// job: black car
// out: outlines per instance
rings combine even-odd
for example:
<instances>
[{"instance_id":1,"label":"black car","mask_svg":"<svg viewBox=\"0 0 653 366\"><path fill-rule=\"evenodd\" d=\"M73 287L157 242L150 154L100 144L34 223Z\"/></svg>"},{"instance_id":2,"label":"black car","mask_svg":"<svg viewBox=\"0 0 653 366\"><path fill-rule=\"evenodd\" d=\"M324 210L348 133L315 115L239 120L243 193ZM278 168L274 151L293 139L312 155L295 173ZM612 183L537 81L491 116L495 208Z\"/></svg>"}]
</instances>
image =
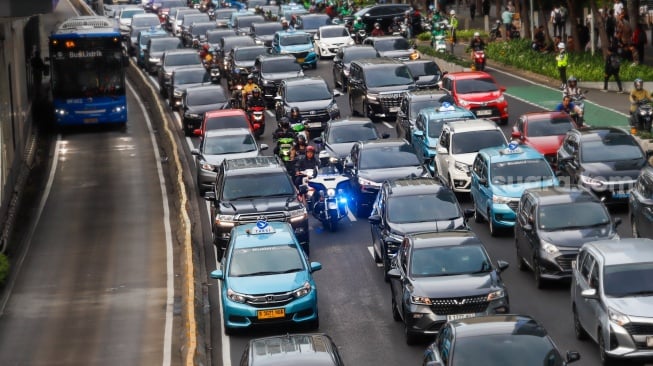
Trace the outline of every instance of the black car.
<instances>
[{"instance_id":1,"label":"black car","mask_svg":"<svg viewBox=\"0 0 653 366\"><path fill-rule=\"evenodd\" d=\"M391 302L393 319L404 323L406 342L413 345L421 336L437 334L443 324L452 319L499 314L507 314L509 310L509 299L507 290L499 274L509 266L507 262L499 260L495 268L482 242L469 230L439 232L425 232L408 236L402 242L392 263L392 268L389 272L391 293Z\"/></svg>"},{"instance_id":2,"label":"black car","mask_svg":"<svg viewBox=\"0 0 653 366\"><path fill-rule=\"evenodd\" d=\"M282 26L280 22L263 22L259 23L253 23L250 28L251 28L251 35L257 45L263 45L269 48L271 47L272 42L275 32L282 30Z\"/></svg>"},{"instance_id":3,"label":"black car","mask_svg":"<svg viewBox=\"0 0 653 366\"><path fill-rule=\"evenodd\" d=\"M319 14L315 13L316 14L303 14L297 16L297 24L296 28L308 33L313 36L316 34L319 27L325 25L331 25L332 23L331 19L328 15L323 13Z\"/></svg>"},{"instance_id":4,"label":"black car","mask_svg":"<svg viewBox=\"0 0 653 366\"><path fill-rule=\"evenodd\" d=\"M235 8L219 8L214 11L216 26L219 28L227 28L233 12L235 12L238 10Z\"/></svg>"},{"instance_id":5,"label":"black car","mask_svg":"<svg viewBox=\"0 0 653 366\"><path fill-rule=\"evenodd\" d=\"M353 145L358 141L364 141L377 140L381 138L389 138L389 133L380 134L375 125L370 119L357 117L351 117L343 119L329 121L321 135L313 139L316 144L321 147L319 154L320 161L324 165L328 163L335 164L341 172L344 168L343 164L345 159L349 154Z\"/></svg>"},{"instance_id":6,"label":"black car","mask_svg":"<svg viewBox=\"0 0 653 366\"><path fill-rule=\"evenodd\" d=\"M186 32L184 32L183 39L184 45L187 47L192 47L199 48L202 43L203 45L206 41L206 32L212 30L217 29L214 21L210 21L208 22L195 22L189 26Z\"/></svg>"},{"instance_id":7,"label":"black car","mask_svg":"<svg viewBox=\"0 0 653 366\"><path fill-rule=\"evenodd\" d=\"M190 29L192 24L200 22L205 23L209 23L216 24L211 21L207 14L201 13L196 14L184 14L182 22L179 27L180 31L179 37L180 36L184 42L186 47L191 47L193 43L188 43L188 40L192 40L193 37L190 33Z\"/></svg>"},{"instance_id":8,"label":"black car","mask_svg":"<svg viewBox=\"0 0 653 366\"><path fill-rule=\"evenodd\" d=\"M373 46L376 50L380 57L388 57L404 61L415 60L419 58L419 54L403 36L384 36L382 37L369 37L364 40L363 44Z\"/></svg>"},{"instance_id":9,"label":"black car","mask_svg":"<svg viewBox=\"0 0 653 366\"><path fill-rule=\"evenodd\" d=\"M270 156L252 158L226 159L217 169L217 178L213 190L205 193L205 199L211 202L211 209L213 228L213 241L218 252L219 261L230 239L231 229L236 225L257 222L261 217L265 217L268 221L281 221L288 222L292 225L295 234L305 253L309 256L309 232L307 211L305 207L298 199L298 193L282 161L275 157Z\"/></svg>"},{"instance_id":10,"label":"black car","mask_svg":"<svg viewBox=\"0 0 653 366\"><path fill-rule=\"evenodd\" d=\"M219 85L207 85L205 86L196 86L187 89L183 97L183 127L186 136L191 136L194 130L200 127L204 118L204 113L208 111L223 109L229 107L228 99L223 87Z\"/></svg>"},{"instance_id":11,"label":"black car","mask_svg":"<svg viewBox=\"0 0 653 366\"><path fill-rule=\"evenodd\" d=\"M181 41L178 37L164 37L160 38L153 38L149 40L144 51L144 65L145 69L148 73L153 75L158 73L158 70L161 65L161 57L165 51L184 48Z\"/></svg>"},{"instance_id":12,"label":"black car","mask_svg":"<svg viewBox=\"0 0 653 366\"><path fill-rule=\"evenodd\" d=\"M254 70L255 68L255 82L261 89L264 98L269 106L274 106L278 88L282 80L292 78L304 76L302 67L298 64L295 57L291 55L266 55L260 56L255 60Z\"/></svg>"},{"instance_id":13,"label":"black car","mask_svg":"<svg viewBox=\"0 0 653 366\"><path fill-rule=\"evenodd\" d=\"M466 219L472 216L472 211L463 212L453 191L430 178L402 178L384 182L376 198L369 220L371 224L372 242L374 258L377 263L383 263L384 277L388 281L388 273L391 259L395 254L404 237L408 234L420 232L433 231L459 230L467 229Z\"/></svg>"},{"instance_id":14,"label":"black car","mask_svg":"<svg viewBox=\"0 0 653 366\"><path fill-rule=\"evenodd\" d=\"M353 60L364 59L378 57L377 51L372 46L356 45L352 45L350 46L344 46L340 47L333 59L333 66L332 71L334 87L340 87L343 92L347 91L350 72L350 65Z\"/></svg>"},{"instance_id":15,"label":"black car","mask_svg":"<svg viewBox=\"0 0 653 366\"><path fill-rule=\"evenodd\" d=\"M275 109L277 121L284 116L289 116L291 108L296 107L299 109L302 120L306 121L305 126L310 136L317 136L324 128L329 120L340 118L340 111L334 97L340 96L340 92L336 90L332 91L325 80L320 77L304 77L300 78L286 79L281 81L275 100Z\"/></svg>"},{"instance_id":16,"label":"black car","mask_svg":"<svg viewBox=\"0 0 653 366\"><path fill-rule=\"evenodd\" d=\"M260 15L252 15L250 16L240 16L234 19L234 24L232 24L232 29L236 29L237 34L243 36L251 36L251 25L255 23L261 23L266 20Z\"/></svg>"},{"instance_id":17,"label":"black car","mask_svg":"<svg viewBox=\"0 0 653 366\"><path fill-rule=\"evenodd\" d=\"M653 168L649 165L642 169L635 185L630 193L629 200L629 212L632 233L633 237L653 238Z\"/></svg>"},{"instance_id":18,"label":"black car","mask_svg":"<svg viewBox=\"0 0 653 366\"><path fill-rule=\"evenodd\" d=\"M252 46L256 45L254 41L251 37L247 36L228 36L220 39L220 46L216 53L216 60L223 73L228 73L229 61L227 56L231 51L234 47Z\"/></svg>"},{"instance_id":19,"label":"black car","mask_svg":"<svg viewBox=\"0 0 653 366\"><path fill-rule=\"evenodd\" d=\"M469 318L451 321L445 324L439 333L434 343L430 345L424 353L423 366L458 366L473 365L496 366L519 365L533 365L564 366L580 359L580 353L569 350L564 358L560 353L545 328L530 316L511 314Z\"/></svg>"},{"instance_id":20,"label":"black car","mask_svg":"<svg viewBox=\"0 0 653 366\"><path fill-rule=\"evenodd\" d=\"M237 85L243 85L247 82L247 78L249 74L253 73L255 60L259 56L267 53L266 47L261 45L255 46L240 46L234 47L231 51L224 59L228 62L227 73L227 80L229 88L232 89Z\"/></svg>"},{"instance_id":21,"label":"black car","mask_svg":"<svg viewBox=\"0 0 653 366\"><path fill-rule=\"evenodd\" d=\"M640 171L646 164L646 156L633 136L619 128L598 127L578 130L574 129L567 132L557 153L558 171L563 174L562 181L568 179L570 184L577 184L589 189L608 203L627 202L630 190L636 181Z\"/></svg>"},{"instance_id":22,"label":"black car","mask_svg":"<svg viewBox=\"0 0 653 366\"><path fill-rule=\"evenodd\" d=\"M205 33L206 42L209 46L210 51L213 53L214 57L217 57L217 54L221 47L220 40L224 37L236 36L236 32L232 29L222 28L210 30Z\"/></svg>"},{"instance_id":23,"label":"black car","mask_svg":"<svg viewBox=\"0 0 653 366\"><path fill-rule=\"evenodd\" d=\"M381 29L386 30L393 23L393 19L396 17L404 18L406 11L408 11L412 8L410 4L376 4L363 8L355 13L353 14L354 18L360 17L365 25L366 30L368 34L371 33L375 23L380 23Z\"/></svg>"},{"instance_id":24,"label":"black car","mask_svg":"<svg viewBox=\"0 0 653 366\"><path fill-rule=\"evenodd\" d=\"M404 138L410 142L412 139L412 133L415 127L417 117L420 110L430 107L436 108L441 106L444 101L453 104L453 100L448 93L444 91L424 90L414 90L403 94L399 110L397 114L395 126L398 138Z\"/></svg>"},{"instance_id":25,"label":"black car","mask_svg":"<svg viewBox=\"0 0 653 366\"><path fill-rule=\"evenodd\" d=\"M416 88L414 79L407 66L398 60L385 57L355 60L351 63L348 89L351 114L368 117L375 121L381 119L395 119L404 93Z\"/></svg>"},{"instance_id":26,"label":"black car","mask_svg":"<svg viewBox=\"0 0 653 366\"><path fill-rule=\"evenodd\" d=\"M210 75L203 66L190 66L188 67L182 67L174 70L170 80L169 88L167 93L170 107L176 109L183 110L182 100L187 88L203 85L211 84Z\"/></svg>"},{"instance_id":27,"label":"black car","mask_svg":"<svg viewBox=\"0 0 653 366\"><path fill-rule=\"evenodd\" d=\"M351 188L350 207L355 214L360 217L367 216L371 210L372 205L383 182L389 180L411 176L424 177L429 173L422 164L412 146L406 141L402 139L384 139L386 140L360 141L355 143L345 161L345 174L350 177Z\"/></svg>"},{"instance_id":28,"label":"black car","mask_svg":"<svg viewBox=\"0 0 653 366\"><path fill-rule=\"evenodd\" d=\"M254 366L258 365L277 366L310 365L337 366L344 366L343 361L338 351L338 347L328 335L321 333L313 333L309 334L289 334L252 339L246 346L241 358L239 365L244 366Z\"/></svg>"},{"instance_id":29,"label":"black car","mask_svg":"<svg viewBox=\"0 0 653 366\"><path fill-rule=\"evenodd\" d=\"M158 83L160 92L164 98L169 97L170 80L175 69L188 66L199 66L203 68L203 66L198 53L196 50L188 49L175 49L173 50L168 50L163 53L161 57L161 64L158 70Z\"/></svg>"},{"instance_id":30,"label":"black car","mask_svg":"<svg viewBox=\"0 0 653 366\"><path fill-rule=\"evenodd\" d=\"M572 278L572 261L576 259L580 247L586 242L613 238L617 236L616 228L621 222L620 218L612 220L606 207L594 194L583 188L554 187L541 189L527 190L522 194L516 214L515 231L515 245L517 264L521 271L529 268L533 271L536 286L541 289L547 280L559 280Z\"/></svg>"},{"instance_id":31,"label":"black car","mask_svg":"<svg viewBox=\"0 0 653 366\"><path fill-rule=\"evenodd\" d=\"M405 62L414 78L416 78L416 84L419 89L438 89L438 83L442 76L442 71L435 61L426 59L422 60L417 60Z\"/></svg>"}]
</instances>

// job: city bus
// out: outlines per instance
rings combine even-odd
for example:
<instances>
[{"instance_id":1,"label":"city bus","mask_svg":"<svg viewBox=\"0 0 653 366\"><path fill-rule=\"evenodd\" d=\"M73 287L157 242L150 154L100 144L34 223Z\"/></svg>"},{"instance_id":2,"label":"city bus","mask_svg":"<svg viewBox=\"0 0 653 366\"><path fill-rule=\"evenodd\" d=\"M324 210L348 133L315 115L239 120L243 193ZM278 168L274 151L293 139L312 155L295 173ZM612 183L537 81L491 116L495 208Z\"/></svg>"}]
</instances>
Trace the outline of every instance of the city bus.
<instances>
[{"instance_id":1,"label":"city bus","mask_svg":"<svg viewBox=\"0 0 653 366\"><path fill-rule=\"evenodd\" d=\"M128 59L123 50L120 33L112 19L95 16L79 16L68 19L59 25L49 38L49 54L52 98L56 124L60 126L67 126L97 124L126 124L127 120L126 85L125 76Z\"/></svg>"}]
</instances>

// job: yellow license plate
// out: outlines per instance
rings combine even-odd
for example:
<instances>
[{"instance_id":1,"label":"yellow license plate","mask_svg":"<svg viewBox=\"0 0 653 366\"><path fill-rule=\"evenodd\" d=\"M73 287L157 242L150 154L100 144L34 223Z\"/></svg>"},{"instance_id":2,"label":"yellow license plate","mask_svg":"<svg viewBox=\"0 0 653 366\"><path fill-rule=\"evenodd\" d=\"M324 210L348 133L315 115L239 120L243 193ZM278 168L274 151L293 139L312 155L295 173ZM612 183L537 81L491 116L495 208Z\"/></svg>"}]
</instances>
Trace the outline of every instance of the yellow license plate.
<instances>
[{"instance_id":1,"label":"yellow license plate","mask_svg":"<svg viewBox=\"0 0 653 366\"><path fill-rule=\"evenodd\" d=\"M257 318L260 319L268 319L281 318L285 317L285 309L281 308L279 309L261 310L257 311Z\"/></svg>"},{"instance_id":2,"label":"yellow license plate","mask_svg":"<svg viewBox=\"0 0 653 366\"><path fill-rule=\"evenodd\" d=\"M98 119L96 118L86 118L82 121L85 123L89 123L87 124L93 123L97 123L98 121Z\"/></svg>"},{"instance_id":3,"label":"yellow license plate","mask_svg":"<svg viewBox=\"0 0 653 366\"><path fill-rule=\"evenodd\" d=\"M303 58L297 58L297 62L300 63L302 63L306 60Z\"/></svg>"}]
</instances>

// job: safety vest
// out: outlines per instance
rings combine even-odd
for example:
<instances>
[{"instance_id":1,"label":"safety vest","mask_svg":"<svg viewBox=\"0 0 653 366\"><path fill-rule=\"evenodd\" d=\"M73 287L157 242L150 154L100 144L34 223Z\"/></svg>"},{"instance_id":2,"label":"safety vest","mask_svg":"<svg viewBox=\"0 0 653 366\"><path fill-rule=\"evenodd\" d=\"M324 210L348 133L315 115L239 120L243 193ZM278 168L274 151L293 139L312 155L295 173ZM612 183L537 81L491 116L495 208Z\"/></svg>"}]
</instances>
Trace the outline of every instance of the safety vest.
<instances>
[{"instance_id":1,"label":"safety vest","mask_svg":"<svg viewBox=\"0 0 653 366\"><path fill-rule=\"evenodd\" d=\"M556 57L557 63L557 67L559 68L563 68L568 66L568 54L565 52L560 52Z\"/></svg>"}]
</instances>

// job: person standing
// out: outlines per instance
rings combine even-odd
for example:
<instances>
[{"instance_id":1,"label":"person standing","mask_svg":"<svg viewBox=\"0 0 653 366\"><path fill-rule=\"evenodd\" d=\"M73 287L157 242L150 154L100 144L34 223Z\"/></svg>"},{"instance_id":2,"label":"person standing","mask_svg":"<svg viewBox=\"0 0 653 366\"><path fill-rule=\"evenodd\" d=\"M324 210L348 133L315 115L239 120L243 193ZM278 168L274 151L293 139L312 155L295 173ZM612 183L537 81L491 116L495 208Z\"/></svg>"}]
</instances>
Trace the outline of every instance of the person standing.
<instances>
[{"instance_id":1,"label":"person standing","mask_svg":"<svg viewBox=\"0 0 653 366\"><path fill-rule=\"evenodd\" d=\"M458 26L458 19L457 19L455 10L452 9L450 12L450 16L449 23L451 31L451 50L453 54L453 47L455 46L457 39L457 35L456 34Z\"/></svg>"},{"instance_id":2,"label":"person standing","mask_svg":"<svg viewBox=\"0 0 653 366\"><path fill-rule=\"evenodd\" d=\"M614 15L614 11L613 9L609 9L605 21L605 27L608 39L608 44L612 44L613 42L616 30L616 19Z\"/></svg>"},{"instance_id":3,"label":"person standing","mask_svg":"<svg viewBox=\"0 0 653 366\"><path fill-rule=\"evenodd\" d=\"M490 10L490 1L488 0L482 0L482 12L483 16L489 16Z\"/></svg>"},{"instance_id":4,"label":"person standing","mask_svg":"<svg viewBox=\"0 0 653 366\"><path fill-rule=\"evenodd\" d=\"M473 22L475 18L476 8L476 1L474 0L472 0L469 6L470 12L470 17Z\"/></svg>"},{"instance_id":5,"label":"person standing","mask_svg":"<svg viewBox=\"0 0 653 366\"><path fill-rule=\"evenodd\" d=\"M561 91L566 85L567 78L566 75L566 70L568 66L568 60L569 56L565 49L565 44L561 42L558 45L559 52L556 56L556 66L557 66L561 82Z\"/></svg>"},{"instance_id":6,"label":"person standing","mask_svg":"<svg viewBox=\"0 0 653 366\"><path fill-rule=\"evenodd\" d=\"M645 46L647 43L647 36L646 31L642 23L638 23L634 32L632 38L633 47L635 47L637 58L633 60L639 64L644 64L644 56Z\"/></svg>"},{"instance_id":7,"label":"person standing","mask_svg":"<svg viewBox=\"0 0 653 366\"><path fill-rule=\"evenodd\" d=\"M558 36L563 37L564 24L562 18L562 11L561 11L559 6L555 6L551 13L550 21L553 26L553 30L554 36Z\"/></svg>"},{"instance_id":8,"label":"person standing","mask_svg":"<svg viewBox=\"0 0 653 366\"><path fill-rule=\"evenodd\" d=\"M618 93L623 93L622 84L619 75L620 63L620 59L618 55L614 49L610 49L607 54L605 63L604 72L605 75L604 80L604 84L602 92L608 92L608 81L611 76L614 76L614 78L617 83L618 89Z\"/></svg>"},{"instance_id":9,"label":"person standing","mask_svg":"<svg viewBox=\"0 0 653 366\"><path fill-rule=\"evenodd\" d=\"M501 15L502 21L504 25L505 29L505 33L504 38L506 40L510 39L510 36L512 28L513 13L510 10L508 6L506 6L505 9Z\"/></svg>"}]
</instances>

